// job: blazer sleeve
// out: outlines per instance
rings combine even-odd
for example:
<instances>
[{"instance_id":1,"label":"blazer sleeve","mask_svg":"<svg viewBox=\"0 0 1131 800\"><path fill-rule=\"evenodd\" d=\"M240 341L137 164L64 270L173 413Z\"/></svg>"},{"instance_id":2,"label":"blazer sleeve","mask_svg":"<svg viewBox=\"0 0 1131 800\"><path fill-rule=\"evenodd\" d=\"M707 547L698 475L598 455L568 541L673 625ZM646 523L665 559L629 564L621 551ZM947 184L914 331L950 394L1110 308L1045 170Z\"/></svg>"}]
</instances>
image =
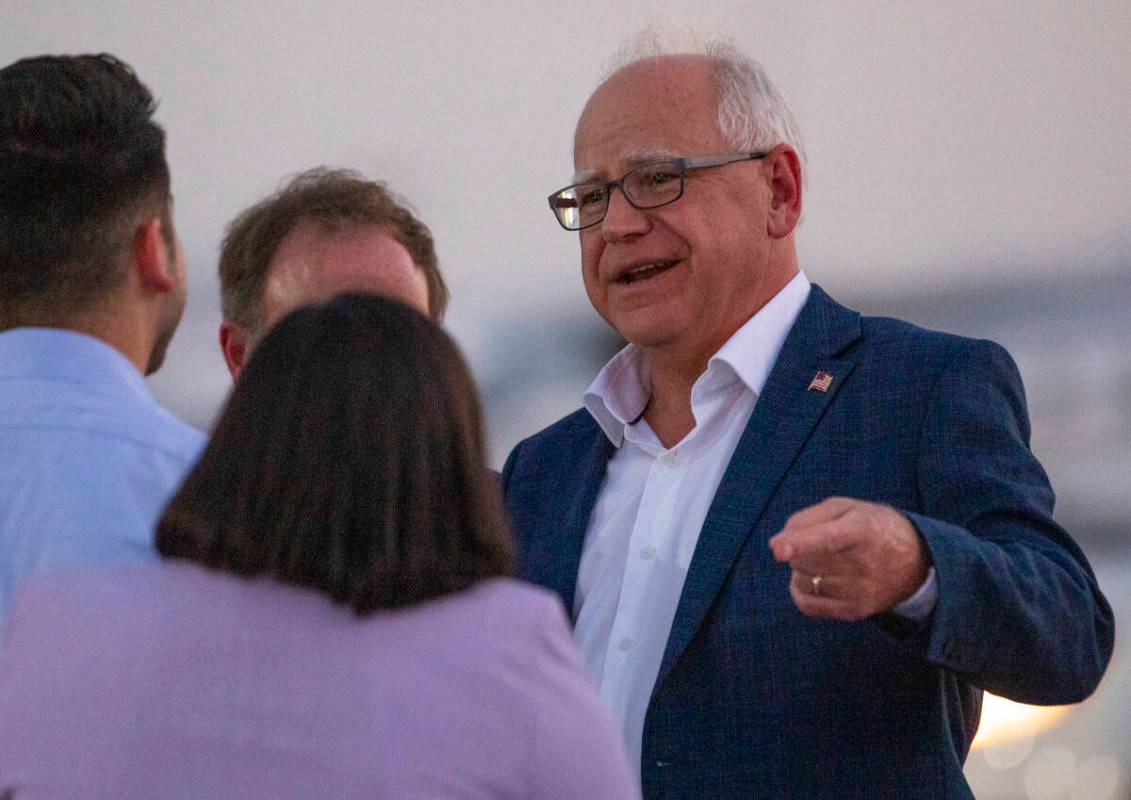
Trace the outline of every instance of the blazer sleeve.
<instances>
[{"instance_id":1,"label":"blazer sleeve","mask_svg":"<svg viewBox=\"0 0 1131 800\"><path fill-rule=\"evenodd\" d=\"M1022 384L1014 362L1003 348L989 341L975 341L955 358L936 385L919 439L918 479L923 513L907 513L931 551L938 580L938 601L926 635L927 659L994 693L1024 703L1051 704L1078 702L1095 690L1111 656L1114 636L1113 614L1081 549L1052 518L1054 496L1045 473L1029 448L1029 427Z\"/></svg>"}]
</instances>

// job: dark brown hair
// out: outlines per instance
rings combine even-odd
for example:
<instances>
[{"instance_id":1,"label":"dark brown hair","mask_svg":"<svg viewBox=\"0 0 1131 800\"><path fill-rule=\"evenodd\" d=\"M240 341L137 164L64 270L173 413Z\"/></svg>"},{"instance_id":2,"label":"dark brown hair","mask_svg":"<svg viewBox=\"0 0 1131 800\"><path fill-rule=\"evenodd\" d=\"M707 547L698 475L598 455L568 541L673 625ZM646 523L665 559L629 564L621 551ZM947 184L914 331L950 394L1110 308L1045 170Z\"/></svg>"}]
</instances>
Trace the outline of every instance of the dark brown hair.
<instances>
[{"instance_id":1,"label":"dark brown hair","mask_svg":"<svg viewBox=\"0 0 1131 800\"><path fill-rule=\"evenodd\" d=\"M440 270L431 232L384 183L365 179L354 171L320 167L298 174L274 194L246 210L230 223L222 245L219 263L222 309L225 318L238 323L250 333L258 332L263 322L262 297L270 263L283 240L304 220L314 220L330 231L338 231L354 225L369 224L381 227L407 250L417 268L423 272L427 282L430 316L436 321L441 321L448 302L448 291Z\"/></svg>"},{"instance_id":2,"label":"dark brown hair","mask_svg":"<svg viewBox=\"0 0 1131 800\"><path fill-rule=\"evenodd\" d=\"M86 309L121 285L127 275L124 257L143 216L160 216L170 250L174 241L169 209L169 173L164 153L165 133L152 119L156 104L151 94L128 65L109 54L69 56L43 56L20 60L0 70L0 329L22 324L58 324Z\"/></svg>"},{"instance_id":3,"label":"dark brown hair","mask_svg":"<svg viewBox=\"0 0 1131 800\"><path fill-rule=\"evenodd\" d=\"M270 575L282 581L316 588L361 613L410 604L464 589L480 579L512 573L513 553L494 475L485 467L479 406L473 381L454 344L436 324L404 304L374 295L346 294L324 303L300 308L283 318L260 344L238 382L208 447L157 525L156 548L166 557L186 559L243 575Z\"/></svg>"}]
</instances>

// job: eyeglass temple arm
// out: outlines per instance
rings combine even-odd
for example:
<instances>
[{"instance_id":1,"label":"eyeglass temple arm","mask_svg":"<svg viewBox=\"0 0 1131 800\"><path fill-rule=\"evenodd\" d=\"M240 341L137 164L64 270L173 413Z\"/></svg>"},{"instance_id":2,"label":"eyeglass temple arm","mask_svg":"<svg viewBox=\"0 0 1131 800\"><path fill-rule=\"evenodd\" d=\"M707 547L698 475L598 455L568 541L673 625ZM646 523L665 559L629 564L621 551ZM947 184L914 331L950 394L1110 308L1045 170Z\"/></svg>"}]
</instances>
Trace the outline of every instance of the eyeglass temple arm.
<instances>
[{"instance_id":1,"label":"eyeglass temple arm","mask_svg":"<svg viewBox=\"0 0 1131 800\"><path fill-rule=\"evenodd\" d=\"M738 154L695 157L680 159L685 168L701 168L719 166L743 160L757 160L765 157L769 153L760 151Z\"/></svg>"}]
</instances>

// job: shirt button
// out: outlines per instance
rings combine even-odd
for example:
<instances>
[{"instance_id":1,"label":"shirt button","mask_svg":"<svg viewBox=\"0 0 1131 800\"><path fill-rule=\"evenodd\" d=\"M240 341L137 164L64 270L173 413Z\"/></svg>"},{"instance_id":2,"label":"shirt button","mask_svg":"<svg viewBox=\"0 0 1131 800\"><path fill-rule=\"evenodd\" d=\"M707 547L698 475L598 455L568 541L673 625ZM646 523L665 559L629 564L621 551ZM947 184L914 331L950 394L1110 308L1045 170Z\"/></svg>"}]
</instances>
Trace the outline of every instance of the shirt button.
<instances>
[{"instance_id":1,"label":"shirt button","mask_svg":"<svg viewBox=\"0 0 1131 800\"><path fill-rule=\"evenodd\" d=\"M642 547L640 551L640 556L644 559L649 559L653 558L656 554L656 548L652 545L647 545Z\"/></svg>"},{"instance_id":2,"label":"shirt button","mask_svg":"<svg viewBox=\"0 0 1131 800\"><path fill-rule=\"evenodd\" d=\"M633 646L633 641L630 637L626 637L621 639L618 645L620 650L627 651Z\"/></svg>"},{"instance_id":3,"label":"shirt button","mask_svg":"<svg viewBox=\"0 0 1131 800\"><path fill-rule=\"evenodd\" d=\"M675 467L678 463L678 458L675 452L669 451L662 456L662 460L664 464L670 467Z\"/></svg>"}]
</instances>

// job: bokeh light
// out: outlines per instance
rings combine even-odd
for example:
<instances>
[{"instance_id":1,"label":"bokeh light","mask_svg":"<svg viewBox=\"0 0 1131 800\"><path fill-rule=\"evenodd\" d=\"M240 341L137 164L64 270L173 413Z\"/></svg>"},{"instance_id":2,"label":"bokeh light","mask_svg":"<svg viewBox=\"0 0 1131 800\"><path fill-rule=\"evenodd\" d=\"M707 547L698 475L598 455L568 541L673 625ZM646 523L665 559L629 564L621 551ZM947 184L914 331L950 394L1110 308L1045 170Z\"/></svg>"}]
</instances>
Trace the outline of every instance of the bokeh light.
<instances>
[{"instance_id":1,"label":"bokeh light","mask_svg":"<svg viewBox=\"0 0 1131 800\"><path fill-rule=\"evenodd\" d=\"M1072 706L1031 706L1018 703L987 693L984 697L980 724L977 735L972 745L974 749L989 748L1009 742L1030 739L1060 723L1070 710Z\"/></svg>"}]
</instances>

